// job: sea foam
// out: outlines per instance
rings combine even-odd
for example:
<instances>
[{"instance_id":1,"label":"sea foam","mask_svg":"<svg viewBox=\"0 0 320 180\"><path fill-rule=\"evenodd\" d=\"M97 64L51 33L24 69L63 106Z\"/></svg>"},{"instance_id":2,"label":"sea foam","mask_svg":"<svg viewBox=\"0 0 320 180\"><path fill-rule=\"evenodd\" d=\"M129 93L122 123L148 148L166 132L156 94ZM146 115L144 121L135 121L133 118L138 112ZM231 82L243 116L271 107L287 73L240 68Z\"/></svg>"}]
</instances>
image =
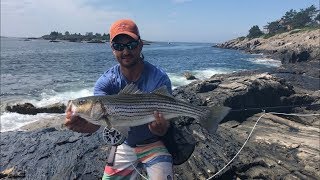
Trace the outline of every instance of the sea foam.
<instances>
[{"instance_id":1,"label":"sea foam","mask_svg":"<svg viewBox=\"0 0 320 180\"><path fill-rule=\"evenodd\" d=\"M281 65L281 61L268 58L249 58L248 61L252 62L252 63L264 65L267 67L280 67Z\"/></svg>"},{"instance_id":2,"label":"sea foam","mask_svg":"<svg viewBox=\"0 0 320 180\"><path fill-rule=\"evenodd\" d=\"M76 91L60 92L62 93L54 92L50 92L52 93L45 92L41 93L41 97L40 100L32 99L21 99L15 103L23 104L26 103L30 103L34 105L36 107L42 107L50 105L57 103L61 103L65 104L69 101L67 100L75 99L81 97L89 96L93 95L92 90L90 89L84 89ZM23 126L33 122L39 121L41 120L53 118L58 116L58 114L39 113L35 115L27 115L15 113L7 112L2 112L1 115L1 132L17 130ZM10 102L11 106L14 103Z\"/></svg>"},{"instance_id":3,"label":"sea foam","mask_svg":"<svg viewBox=\"0 0 320 180\"><path fill-rule=\"evenodd\" d=\"M30 124L28 123L36 122L42 120L55 118L59 115L55 114L40 113L36 115L26 115L15 113L8 112L4 112L1 116L1 127L0 131L3 132L8 131L12 131L17 130L25 125Z\"/></svg>"}]
</instances>

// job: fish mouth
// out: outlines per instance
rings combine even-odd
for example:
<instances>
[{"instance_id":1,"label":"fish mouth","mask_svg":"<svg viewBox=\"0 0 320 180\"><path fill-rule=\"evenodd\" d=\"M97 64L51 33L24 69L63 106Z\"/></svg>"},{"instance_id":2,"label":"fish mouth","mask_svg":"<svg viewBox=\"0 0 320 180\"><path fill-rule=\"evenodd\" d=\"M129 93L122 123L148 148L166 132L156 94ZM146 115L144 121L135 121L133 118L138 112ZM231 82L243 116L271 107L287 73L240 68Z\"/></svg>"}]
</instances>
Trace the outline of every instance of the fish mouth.
<instances>
[{"instance_id":1,"label":"fish mouth","mask_svg":"<svg viewBox=\"0 0 320 180\"><path fill-rule=\"evenodd\" d=\"M77 115L76 110L76 108L72 101L73 100L69 100L67 104L66 112L70 112L71 116L72 117Z\"/></svg>"}]
</instances>

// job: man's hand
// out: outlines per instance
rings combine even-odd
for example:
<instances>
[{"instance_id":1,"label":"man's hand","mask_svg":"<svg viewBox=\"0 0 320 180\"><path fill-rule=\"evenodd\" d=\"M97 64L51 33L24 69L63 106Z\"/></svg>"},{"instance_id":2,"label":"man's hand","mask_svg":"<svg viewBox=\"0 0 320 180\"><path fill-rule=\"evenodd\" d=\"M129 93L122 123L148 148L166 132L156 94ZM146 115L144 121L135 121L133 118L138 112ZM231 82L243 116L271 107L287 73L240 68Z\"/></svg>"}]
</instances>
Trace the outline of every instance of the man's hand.
<instances>
[{"instance_id":1,"label":"man's hand","mask_svg":"<svg viewBox=\"0 0 320 180\"><path fill-rule=\"evenodd\" d=\"M170 123L165 119L164 118L162 114L157 111L154 112L155 121L154 121L149 124L149 128L152 133L156 135L161 136L165 135L170 125Z\"/></svg>"},{"instance_id":2,"label":"man's hand","mask_svg":"<svg viewBox=\"0 0 320 180\"><path fill-rule=\"evenodd\" d=\"M101 127L98 125L93 124L82 118L78 116L72 116L72 113L70 109L67 109L66 112L65 126L69 128L70 130L75 131L81 133L92 133L96 131Z\"/></svg>"}]
</instances>

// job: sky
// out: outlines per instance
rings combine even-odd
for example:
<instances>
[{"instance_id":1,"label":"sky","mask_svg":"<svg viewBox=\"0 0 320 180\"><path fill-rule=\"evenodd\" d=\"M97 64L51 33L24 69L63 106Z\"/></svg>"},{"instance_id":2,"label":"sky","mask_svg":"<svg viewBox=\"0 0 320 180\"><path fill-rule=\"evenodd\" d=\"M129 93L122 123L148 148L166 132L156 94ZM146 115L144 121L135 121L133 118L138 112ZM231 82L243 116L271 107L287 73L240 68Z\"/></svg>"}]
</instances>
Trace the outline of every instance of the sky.
<instances>
[{"instance_id":1,"label":"sky","mask_svg":"<svg viewBox=\"0 0 320 180\"><path fill-rule=\"evenodd\" d=\"M319 8L319 0L1 0L1 36L14 37L40 37L53 31L57 31L64 34L65 32L86 34L86 32L101 33L108 33L110 25L116 20L124 18L129 18L135 21L139 28L142 39L153 41L176 42L200 42L219 43L242 36L246 36L250 28L257 24L261 29L270 22L280 19L285 13L291 9L299 11L313 5Z\"/></svg>"}]
</instances>

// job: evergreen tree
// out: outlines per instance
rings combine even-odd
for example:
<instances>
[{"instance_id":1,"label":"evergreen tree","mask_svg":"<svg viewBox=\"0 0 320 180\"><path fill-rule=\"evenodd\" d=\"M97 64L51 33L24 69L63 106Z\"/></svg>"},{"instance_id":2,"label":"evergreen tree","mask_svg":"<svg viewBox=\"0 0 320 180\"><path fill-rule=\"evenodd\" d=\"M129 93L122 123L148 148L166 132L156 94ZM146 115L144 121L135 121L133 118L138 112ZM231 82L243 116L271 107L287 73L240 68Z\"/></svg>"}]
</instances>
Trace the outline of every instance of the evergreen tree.
<instances>
[{"instance_id":1,"label":"evergreen tree","mask_svg":"<svg viewBox=\"0 0 320 180\"><path fill-rule=\"evenodd\" d=\"M54 31L50 33L50 36L58 36L59 32Z\"/></svg>"},{"instance_id":2,"label":"evergreen tree","mask_svg":"<svg viewBox=\"0 0 320 180\"><path fill-rule=\"evenodd\" d=\"M263 28L267 29L269 34L275 34L280 32L284 32L286 29L286 27L280 24L280 21L274 21L270 23Z\"/></svg>"},{"instance_id":3,"label":"evergreen tree","mask_svg":"<svg viewBox=\"0 0 320 180\"><path fill-rule=\"evenodd\" d=\"M304 10L308 15L308 16L312 17L311 18L316 16L319 11L320 10L316 10L318 9L313 5L309 7Z\"/></svg>"},{"instance_id":4,"label":"evergreen tree","mask_svg":"<svg viewBox=\"0 0 320 180\"><path fill-rule=\"evenodd\" d=\"M253 26L249 31L249 34L247 36L248 38L252 38L261 37L259 36L263 35L263 33L257 25Z\"/></svg>"},{"instance_id":5,"label":"evergreen tree","mask_svg":"<svg viewBox=\"0 0 320 180\"><path fill-rule=\"evenodd\" d=\"M297 13L295 10L291 9L290 11L286 12L284 16L282 17L283 23L283 25L288 26L286 27L291 26L292 26L293 21Z\"/></svg>"},{"instance_id":6,"label":"evergreen tree","mask_svg":"<svg viewBox=\"0 0 320 180\"><path fill-rule=\"evenodd\" d=\"M102 37L103 40L109 41L110 37L110 36L111 35L107 34L104 33Z\"/></svg>"},{"instance_id":7,"label":"evergreen tree","mask_svg":"<svg viewBox=\"0 0 320 180\"><path fill-rule=\"evenodd\" d=\"M318 11L314 5L311 6L305 9L302 9L298 12L293 14L292 21L291 19L290 25L291 25L293 29L300 28L304 27L313 23L314 22L313 17L316 16L316 15Z\"/></svg>"},{"instance_id":8,"label":"evergreen tree","mask_svg":"<svg viewBox=\"0 0 320 180\"><path fill-rule=\"evenodd\" d=\"M59 34L59 32L54 31L50 33L50 35L49 39L54 40L56 40L58 38Z\"/></svg>"}]
</instances>

